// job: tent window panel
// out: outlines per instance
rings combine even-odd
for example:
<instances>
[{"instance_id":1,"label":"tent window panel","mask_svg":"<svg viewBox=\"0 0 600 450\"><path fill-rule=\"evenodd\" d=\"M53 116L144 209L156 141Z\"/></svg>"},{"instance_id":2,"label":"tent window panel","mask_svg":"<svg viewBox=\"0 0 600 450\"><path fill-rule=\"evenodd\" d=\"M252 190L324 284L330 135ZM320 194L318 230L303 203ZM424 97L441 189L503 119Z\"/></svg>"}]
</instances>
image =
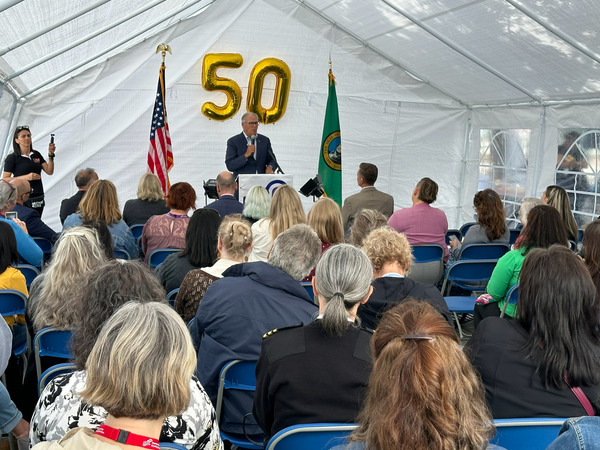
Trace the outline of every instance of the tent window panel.
<instances>
[{"instance_id":1,"label":"tent window panel","mask_svg":"<svg viewBox=\"0 0 600 450\"><path fill-rule=\"evenodd\" d=\"M531 129L480 129L479 175L479 189L492 188L500 195L504 205L509 226L513 227L519 224L518 215L519 206L526 192L528 160L531 134Z\"/></svg>"},{"instance_id":2,"label":"tent window panel","mask_svg":"<svg viewBox=\"0 0 600 450\"><path fill-rule=\"evenodd\" d=\"M555 184L564 188L568 193L570 202L577 224L581 227L590 222L600 215L599 195L600 167L600 129L578 129L568 128L559 131L557 154L557 162L555 172Z\"/></svg>"}]
</instances>

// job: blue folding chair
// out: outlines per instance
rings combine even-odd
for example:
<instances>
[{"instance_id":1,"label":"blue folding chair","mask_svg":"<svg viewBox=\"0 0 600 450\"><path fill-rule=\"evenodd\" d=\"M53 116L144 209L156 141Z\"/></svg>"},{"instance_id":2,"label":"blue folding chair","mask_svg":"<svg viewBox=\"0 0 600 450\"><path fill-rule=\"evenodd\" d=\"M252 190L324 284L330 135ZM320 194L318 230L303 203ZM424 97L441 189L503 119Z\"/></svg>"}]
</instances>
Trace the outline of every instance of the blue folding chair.
<instances>
[{"instance_id":1,"label":"blue folding chair","mask_svg":"<svg viewBox=\"0 0 600 450\"><path fill-rule=\"evenodd\" d=\"M490 440L490 443L512 450L541 450L546 448L558 435L559 430L566 419L562 418L519 418L515 419L495 419L494 424L497 430L496 436Z\"/></svg>"},{"instance_id":2,"label":"blue folding chair","mask_svg":"<svg viewBox=\"0 0 600 450\"><path fill-rule=\"evenodd\" d=\"M457 286L472 293L476 291L482 291L489 280L498 260L460 260L453 263L448 269L445 276L441 291L448 306L449 310L453 313L459 331L459 335L462 340L464 335L457 314L472 314L474 311L476 296L449 296L452 286Z\"/></svg>"},{"instance_id":3,"label":"blue folding chair","mask_svg":"<svg viewBox=\"0 0 600 450\"><path fill-rule=\"evenodd\" d=\"M450 240L453 235L458 241L462 241L462 237L463 237L459 229L449 229L446 233L445 238L446 245L450 245Z\"/></svg>"},{"instance_id":4,"label":"blue folding chair","mask_svg":"<svg viewBox=\"0 0 600 450\"><path fill-rule=\"evenodd\" d=\"M173 248L160 248L154 250L149 254L147 259L148 265L151 269L154 269L162 263L169 255L180 252L183 249Z\"/></svg>"},{"instance_id":5,"label":"blue folding chair","mask_svg":"<svg viewBox=\"0 0 600 450\"><path fill-rule=\"evenodd\" d=\"M516 304L518 299L518 291L519 285L518 283L516 284L510 288L506 295L505 300L506 300L504 305L500 314L500 317L504 317L508 304Z\"/></svg>"},{"instance_id":6,"label":"blue folding chair","mask_svg":"<svg viewBox=\"0 0 600 450\"><path fill-rule=\"evenodd\" d=\"M582 243L584 231L582 228L579 228L578 231L578 243Z\"/></svg>"},{"instance_id":7,"label":"blue folding chair","mask_svg":"<svg viewBox=\"0 0 600 450\"><path fill-rule=\"evenodd\" d=\"M50 327L46 327L36 333L34 340L34 350L36 365L37 377L39 381L42 374L41 365L41 357L52 357L68 360L73 358L70 348L71 330L60 330Z\"/></svg>"},{"instance_id":8,"label":"blue folding chair","mask_svg":"<svg viewBox=\"0 0 600 450\"><path fill-rule=\"evenodd\" d=\"M167 302L168 301L170 306L173 307L174 307L174 303L177 295L180 289L181 288L177 288L172 290L166 295Z\"/></svg>"},{"instance_id":9,"label":"blue folding chair","mask_svg":"<svg viewBox=\"0 0 600 450\"><path fill-rule=\"evenodd\" d=\"M520 229L511 229L509 230L510 234L510 238L509 243L510 246L514 245L522 230Z\"/></svg>"},{"instance_id":10,"label":"blue folding chair","mask_svg":"<svg viewBox=\"0 0 600 450\"><path fill-rule=\"evenodd\" d=\"M230 390L247 391L253 393L256 389L256 382L255 373L256 361L250 361L232 360L225 364L220 371L217 398L215 408L217 420L220 422L223 409L225 391ZM221 430L221 438L230 442L234 445L246 449L263 449L263 445L258 445L243 435L228 433Z\"/></svg>"},{"instance_id":11,"label":"blue folding chair","mask_svg":"<svg viewBox=\"0 0 600 450\"><path fill-rule=\"evenodd\" d=\"M27 264L19 264L14 267L18 270L24 275L26 282L27 289L29 288L34 279L41 273L35 266Z\"/></svg>"},{"instance_id":12,"label":"blue folding chair","mask_svg":"<svg viewBox=\"0 0 600 450\"><path fill-rule=\"evenodd\" d=\"M185 446L178 444L170 442L159 442L159 446L160 450L165 449L188 450Z\"/></svg>"},{"instance_id":13,"label":"blue folding chair","mask_svg":"<svg viewBox=\"0 0 600 450\"><path fill-rule=\"evenodd\" d=\"M10 289L0 290L0 314L4 317L11 317L17 315L24 315L27 301L27 296L23 293L19 291ZM13 346L13 354L17 357L23 357L26 363L28 343L26 338L20 343L15 343Z\"/></svg>"},{"instance_id":14,"label":"blue folding chair","mask_svg":"<svg viewBox=\"0 0 600 450\"><path fill-rule=\"evenodd\" d=\"M327 423L318 423L314 424L306 424L290 426L276 433L268 442L264 450L291 450L322 449L326 450L339 445L343 446L347 440L352 431L356 429L357 424Z\"/></svg>"},{"instance_id":15,"label":"blue folding chair","mask_svg":"<svg viewBox=\"0 0 600 450\"><path fill-rule=\"evenodd\" d=\"M311 299L312 300L317 304L318 304L318 301L315 301L313 289L312 284L311 282L300 282L300 284L304 287Z\"/></svg>"},{"instance_id":16,"label":"blue folding chair","mask_svg":"<svg viewBox=\"0 0 600 450\"><path fill-rule=\"evenodd\" d=\"M131 260L131 256L130 255L126 250L120 249L114 249L113 251L113 255L115 259L127 260Z\"/></svg>"},{"instance_id":17,"label":"blue folding chair","mask_svg":"<svg viewBox=\"0 0 600 450\"><path fill-rule=\"evenodd\" d=\"M47 262L50 258L52 254L52 249L53 247L51 242L47 239L40 237L33 237L34 240L38 246L39 246L43 253L43 263Z\"/></svg>"},{"instance_id":18,"label":"blue folding chair","mask_svg":"<svg viewBox=\"0 0 600 450\"><path fill-rule=\"evenodd\" d=\"M470 243L461 247L460 254L459 252L458 260L471 260L475 259L484 260L497 260L510 250L510 245L503 243Z\"/></svg>"},{"instance_id":19,"label":"blue folding chair","mask_svg":"<svg viewBox=\"0 0 600 450\"><path fill-rule=\"evenodd\" d=\"M444 271L444 257L445 251L444 247L439 244L421 244L412 246L412 252L414 257L414 261L410 271L407 275L408 278L427 284L437 284L442 278Z\"/></svg>"},{"instance_id":20,"label":"blue folding chair","mask_svg":"<svg viewBox=\"0 0 600 450\"><path fill-rule=\"evenodd\" d=\"M471 226L475 225L478 222L467 222L461 226L459 230L461 234L462 237L464 237Z\"/></svg>"},{"instance_id":21,"label":"blue folding chair","mask_svg":"<svg viewBox=\"0 0 600 450\"><path fill-rule=\"evenodd\" d=\"M57 376L65 374L70 373L76 370L76 366L71 363L63 363L52 366L44 371L41 375L38 380L38 395L40 395L46 386Z\"/></svg>"},{"instance_id":22,"label":"blue folding chair","mask_svg":"<svg viewBox=\"0 0 600 450\"><path fill-rule=\"evenodd\" d=\"M138 240L141 236L142 234L143 228L145 224L134 224L129 227L134 239Z\"/></svg>"}]
</instances>

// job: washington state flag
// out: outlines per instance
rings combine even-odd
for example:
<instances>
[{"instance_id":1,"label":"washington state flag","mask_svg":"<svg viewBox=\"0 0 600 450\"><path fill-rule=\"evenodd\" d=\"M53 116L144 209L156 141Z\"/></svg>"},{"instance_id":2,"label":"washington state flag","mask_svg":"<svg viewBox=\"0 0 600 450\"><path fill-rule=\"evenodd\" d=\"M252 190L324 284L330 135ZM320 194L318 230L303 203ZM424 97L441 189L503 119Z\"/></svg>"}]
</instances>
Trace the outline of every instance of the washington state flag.
<instances>
[{"instance_id":1,"label":"washington state flag","mask_svg":"<svg viewBox=\"0 0 600 450\"><path fill-rule=\"evenodd\" d=\"M330 67L328 77L329 86L328 95L320 153L318 172L322 180L325 196L330 198L336 202L341 208L342 202L342 174L341 170L342 166L341 139L337 99L335 85L335 79L332 72L330 63Z\"/></svg>"}]
</instances>

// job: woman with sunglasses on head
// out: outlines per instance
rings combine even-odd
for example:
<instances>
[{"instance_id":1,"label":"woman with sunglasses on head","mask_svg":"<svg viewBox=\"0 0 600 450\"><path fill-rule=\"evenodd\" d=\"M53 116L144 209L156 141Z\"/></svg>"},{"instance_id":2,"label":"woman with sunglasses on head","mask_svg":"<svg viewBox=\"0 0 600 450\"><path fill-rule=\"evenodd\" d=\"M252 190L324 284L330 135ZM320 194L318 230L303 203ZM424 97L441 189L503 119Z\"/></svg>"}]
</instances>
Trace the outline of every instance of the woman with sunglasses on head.
<instances>
[{"instance_id":1,"label":"woman with sunglasses on head","mask_svg":"<svg viewBox=\"0 0 600 450\"><path fill-rule=\"evenodd\" d=\"M2 178L17 177L24 178L30 182L32 192L26 205L38 211L41 215L44 208L44 191L41 176L42 169L47 175L52 175L54 170L55 145L52 139L48 147L48 161L45 160L42 154L32 148L32 144L31 133L27 124L16 128L14 133L13 144L13 153L7 156L4 163Z\"/></svg>"}]
</instances>

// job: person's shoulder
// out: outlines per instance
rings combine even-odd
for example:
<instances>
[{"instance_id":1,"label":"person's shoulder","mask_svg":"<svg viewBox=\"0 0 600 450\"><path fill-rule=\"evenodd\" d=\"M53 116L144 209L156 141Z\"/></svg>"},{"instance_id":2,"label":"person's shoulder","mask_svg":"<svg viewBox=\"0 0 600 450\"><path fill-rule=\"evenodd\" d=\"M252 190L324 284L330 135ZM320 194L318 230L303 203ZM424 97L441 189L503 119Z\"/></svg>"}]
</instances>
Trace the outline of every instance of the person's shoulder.
<instances>
[{"instance_id":1,"label":"person's shoulder","mask_svg":"<svg viewBox=\"0 0 600 450\"><path fill-rule=\"evenodd\" d=\"M269 339L275 336L279 337L283 335L287 335L289 333L297 333L302 331L303 324L299 322L299 324L283 327L276 328L269 331L263 335L263 340Z\"/></svg>"},{"instance_id":2,"label":"person's shoulder","mask_svg":"<svg viewBox=\"0 0 600 450\"><path fill-rule=\"evenodd\" d=\"M295 325L273 329L263 335L263 344L264 350L268 356L269 362L273 363L287 356L304 352L306 349L305 326L300 323Z\"/></svg>"}]
</instances>

